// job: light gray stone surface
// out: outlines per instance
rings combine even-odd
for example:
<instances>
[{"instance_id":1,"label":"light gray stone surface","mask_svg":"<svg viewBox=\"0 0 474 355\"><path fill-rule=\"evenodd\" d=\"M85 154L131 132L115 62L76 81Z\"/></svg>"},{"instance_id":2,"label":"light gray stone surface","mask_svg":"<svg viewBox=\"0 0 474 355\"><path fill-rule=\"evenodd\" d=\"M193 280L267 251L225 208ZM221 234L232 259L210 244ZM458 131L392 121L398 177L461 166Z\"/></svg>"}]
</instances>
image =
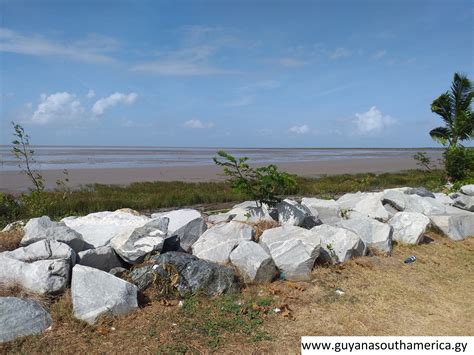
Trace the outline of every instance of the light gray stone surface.
<instances>
[{"instance_id":1,"label":"light gray stone surface","mask_svg":"<svg viewBox=\"0 0 474 355\"><path fill-rule=\"evenodd\" d=\"M4 342L11 341L20 337L39 334L49 328L52 323L52 319L49 313L36 301L28 299L22 299L14 297L0 297L0 342Z\"/></svg>"},{"instance_id":2,"label":"light gray stone surface","mask_svg":"<svg viewBox=\"0 0 474 355\"><path fill-rule=\"evenodd\" d=\"M359 213L364 216L376 219L382 221L386 221L390 218L390 214L384 207L382 203L382 193L361 193L360 192L353 194L346 194L342 196L337 201L338 204L341 210L352 211Z\"/></svg>"},{"instance_id":3,"label":"light gray stone surface","mask_svg":"<svg viewBox=\"0 0 474 355\"><path fill-rule=\"evenodd\" d=\"M340 226L357 234L368 248L372 248L384 252L391 252L392 248L392 230L391 226L367 217L352 219L345 219L341 220Z\"/></svg>"},{"instance_id":4,"label":"light gray stone surface","mask_svg":"<svg viewBox=\"0 0 474 355\"><path fill-rule=\"evenodd\" d=\"M419 244L422 240L425 232L430 223L430 219L422 214L417 212L400 212L394 215L394 216L389 222L393 229L393 240L403 243L408 244Z\"/></svg>"},{"instance_id":5,"label":"light gray stone surface","mask_svg":"<svg viewBox=\"0 0 474 355\"><path fill-rule=\"evenodd\" d=\"M104 246L93 249L86 250L78 253L78 263L82 265L91 267L108 272L112 269L118 267L122 267L123 263L117 255L112 247L108 246Z\"/></svg>"},{"instance_id":6,"label":"light gray stone surface","mask_svg":"<svg viewBox=\"0 0 474 355\"><path fill-rule=\"evenodd\" d=\"M471 185L465 185L460 188L460 192L463 194L470 196L474 196L474 184L469 184Z\"/></svg>"},{"instance_id":7,"label":"light gray stone surface","mask_svg":"<svg viewBox=\"0 0 474 355\"><path fill-rule=\"evenodd\" d=\"M165 217L169 219L168 230L169 233L172 233L184 226L194 219L202 217L200 212L194 209L181 209L165 212L152 214L151 217L153 219Z\"/></svg>"},{"instance_id":8,"label":"light gray stone surface","mask_svg":"<svg viewBox=\"0 0 474 355\"><path fill-rule=\"evenodd\" d=\"M324 223L332 222L336 220L339 220L340 216L340 208L338 204L335 200L327 200L315 198L303 198L301 204L309 208L309 209L314 216L316 216Z\"/></svg>"},{"instance_id":9,"label":"light gray stone surface","mask_svg":"<svg viewBox=\"0 0 474 355\"><path fill-rule=\"evenodd\" d=\"M270 254L260 245L252 241L243 241L234 249L230 255L230 261L239 271L246 283L265 283L270 282L274 279L278 272Z\"/></svg>"},{"instance_id":10,"label":"light gray stone surface","mask_svg":"<svg viewBox=\"0 0 474 355\"><path fill-rule=\"evenodd\" d=\"M434 227L438 228L440 230L447 236L451 239L457 241L462 240L468 237L474 237L474 213L463 213L465 214L449 215L445 215L431 216L430 219Z\"/></svg>"},{"instance_id":11,"label":"light gray stone surface","mask_svg":"<svg viewBox=\"0 0 474 355\"><path fill-rule=\"evenodd\" d=\"M71 285L71 291L74 315L79 319L83 320L91 324L95 323L98 317L104 314L111 315L122 315L130 312L138 308L137 295L137 287L132 284L103 271L93 268L77 264L73 269Z\"/></svg>"},{"instance_id":12,"label":"light gray stone surface","mask_svg":"<svg viewBox=\"0 0 474 355\"><path fill-rule=\"evenodd\" d=\"M454 201L453 206L467 211L474 212L474 196L465 195L465 194L458 193L456 194L451 195L451 197Z\"/></svg>"},{"instance_id":13,"label":"light gray stone surface","mask_svg":"<svg viewBox=\"0 0 474 355\"><path fill-rule=\"evenodd\" d=\"M313 215L310 209L304 205L298 203L288 199L286 199L276 205L276 208L278 212L278 221L281 225L300 226L304 226L307 221L308 223L310 219L314 219L316 222L316 216Z\"/></svg>"},{"instance_id":14,"label":"light gray stone surface","mask_svg":"<svg viewBox=\"0 0 474 355\"><path fill-rule=\"evenodd\" d=\"M207 226L203 218L199 217L189 222L185 225L176 231L172 233L172 236L177 236L179 239L180 246L184 251L188 252L192 252L192 247L202 234L207 230Z\"/></svg>"}]
</instances>

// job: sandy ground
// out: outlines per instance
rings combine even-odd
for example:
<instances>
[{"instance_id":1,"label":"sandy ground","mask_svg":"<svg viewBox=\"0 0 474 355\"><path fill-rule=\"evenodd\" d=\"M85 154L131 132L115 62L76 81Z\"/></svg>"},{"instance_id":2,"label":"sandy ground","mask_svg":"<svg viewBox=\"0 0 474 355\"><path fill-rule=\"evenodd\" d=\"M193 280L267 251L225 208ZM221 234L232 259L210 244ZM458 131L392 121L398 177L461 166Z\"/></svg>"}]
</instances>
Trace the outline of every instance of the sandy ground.
<instances>
[{"instance_id":1,"label":"sandy ground","mask_svg":"<svg viewBox=\"0 0 474 355\"><path fill-rule=\"evenodd\" d=\"M69 170L70 186L74 187L94 183L126 185L133 182L154 181L176 181L197 182L218 180L223 179L221 168L216 166L191 166L187 167L134 168L80 169ZM402 171L401 170L417 168L416 162L411 158L390 158L357 159L332 161L323 161L308 163L297 162L293 163L278 163L280 169L305 177L315 177L326 174L330 175L348 173L356 173L371 172L376 173ZM31 184L24 175L19 172L9 171L0 171L0 192L18 192L26 190ZM63 177L62 170L44 170L43 175L47 183L47 188L54 188L56 179Z\"/></svg>"}]
</instances>

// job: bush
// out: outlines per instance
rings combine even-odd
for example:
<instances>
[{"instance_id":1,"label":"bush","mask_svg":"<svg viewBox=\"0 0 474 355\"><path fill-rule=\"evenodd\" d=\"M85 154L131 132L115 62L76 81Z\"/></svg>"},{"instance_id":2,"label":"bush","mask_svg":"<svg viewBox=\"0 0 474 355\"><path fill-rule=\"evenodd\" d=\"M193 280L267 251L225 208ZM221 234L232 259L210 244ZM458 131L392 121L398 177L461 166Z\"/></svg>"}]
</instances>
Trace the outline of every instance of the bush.
<instances>
[{"instance_id":1,"label":"bush","mask_svg":"<svg viewBox=\"0 0 474 355\"><path fill-rule=\"evenodd\" d=\"M0 193L0 227L2 227L9 223L20 219L23 214L21 206L18 203L13 196L8 194Z\"/></svg>"},{"instance_id":2,"label":"bush","mask_svg":"<svg viewBox=\"0 0 474 355\"><path fill-rule=\"evenodd\" d=\"M474 172L474 150L459 146L455 147L453 146L447 148L444 154L446 172L451 181L456 181L463 180Z\"/></svg>"}]
</instances>

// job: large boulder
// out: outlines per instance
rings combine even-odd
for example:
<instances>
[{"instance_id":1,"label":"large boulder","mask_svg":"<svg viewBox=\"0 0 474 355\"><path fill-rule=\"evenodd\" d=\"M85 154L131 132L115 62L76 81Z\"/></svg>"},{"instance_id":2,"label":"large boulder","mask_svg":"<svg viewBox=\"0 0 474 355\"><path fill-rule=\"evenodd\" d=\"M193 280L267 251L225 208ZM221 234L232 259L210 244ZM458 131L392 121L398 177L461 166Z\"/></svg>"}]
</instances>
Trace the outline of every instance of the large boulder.
<instances>
[{"instance_id":1,"label":"large boulder","mask_svg":"<svg viewBox=\"0 0 474 355\"><path fill-rule=\"evenodd\" d=\"M301 204L309 209L313 215L318 217L323 223L330 223L335 221L339 221L340 217L340 208L338 204L335 200L327 200L315 198L303 198Z\"/></svg>"},{"instance_id":2,"label":"large boulder","mask_svg":"<svg viewBox=\"0 0 474 355\"><path fill-rule=\"evenodd\" d=\"M141 263L147 254L157 251L161 251L162 248L167 235L169 219L166 217L161 217L151 221L144 225L135 229L131 234L119 234L110 241L110 246L119 254L122 259L131 264Z\"/></svg>"},{"instance_id":3,"label":"large boulder","mask_svg":"<svg viewBox=\"0 0 474 355\"><path fill-rule=\"evenodd\" d=\"M67 226L81 234L86 244L87 249L108 245L113 238L123 235L129 236L135 229L149 223L151 219L145 216L140 216L127 212L118 210L114 212L107 211L94 213L81 217L67 217L62 220Z\"/></svg>"},{"instance_id":4,"label":"large boulder","mask_svg":"<svg viewBox=\"0 0 474 355\"><path fill-rule=\"evenodd\" d=\"M229 256L232 251L240 242L252 240L255 233L253 228L249 225L245 223L232 221L228 223L217 225L209 229L201 235L197 241L193 244L192 248L193 254L202 259L220 263L225 263L229 262Z\"/></svg>"},{"instance_id":5,"label":"large boulder","mask_svg":"<svg viewBox=\"0 0 474 355\"><path fill-rule=\"evenodd\" d=\"M405 193L409 195L417 195L423 197L428 197L435 198L435 195L424 187L418 187L414 188L409 188Z\"/></svg>"},{"instance_id":6,"label":"large boulder","mask_svg":"<svg viewBox=\"0 0 474 355\"><path fill-rule=\"evenodd\" d=\"M93 249L86 250L78 253L78 264L91 267L108 272L112 269L118 267L122 267L123 263L116 253L112 247L108 246L104 246Z\"/></svg>"},{"instance_id":7,"label":"large boulder","mask_svg":"<svg viewBox=\"0 0 474 355\"><path fill-rule=\"evenodd\" d=\"M326 225L322 225L313 228L311 231L315 233L321 240L321 252L319 258L322 262L337 263L342 263L354 257L366 255L367 249L361 238L355 233L347 229Z\"/></svg>"},{"instance_id":8,"label":"large boulder","mask_svg":"<svg viewBox=\"0 0 474 355\"><path fill-rule=\"evenodd\" d=\"M460 188L460 192L465 195L472 196L474 196L474 184L469 184L471 185L465 185Z\"/></svg>"},{"instance_id":9,"label":"large boulder","mask_svg":"<svg viewBox=\"0 0 474 355\"><path fill-rule=\"evenodd\" d=\"M189 254L181 252L169 252L164 254L152 256L149 260L151 264L144 266L135 268L131 271L129 276L138 287L141 292L152 287L162 287L164 283L170 285L182 296L191 293L201 292L210 297L217 296L222 294L239 292L240 288L237 278L232 268L203 260Z\"/></svg>"},{"instance_id":10,"label":"large boulder","mask_svg":"<svg viewBox=\"0 0 474 355\"><path fill-rule=\"evenodd\" d=\"M439 192L441 193L434 193L435 199L445 205L451 206L454 202L447 194L443 193Z\"/></svg>"},{"instance_id":11,"label":"large boulder","mask_svg":"<svg viewBox=\"0 0 474 355\"><path fill-rule=\"evenodd\" d=\"M78 264L73 268L71 286L71 291L74 314L76 318L83 320L91 324L95 323L98 317L104 314L111 315L120 315L125 314L138 308L137 295L137 287L132 284L101 270Z\"/></svg>"},{"instance_id":12,"label":"large boulder","mask_svg":"<svg viewBox=\"0 0 474 355\"><path fill-rule=\"evenodd\" d=\"M462 240L468 237L474 237L474 214L470 213L463 213L465 214L449 215L443 215L431 216L430 218L432 225L442 231L448 237L453 240Z\"/></svg>"},{"instance_id":13,"label":"large boulder","mask_svg":"<svg viewBox=\"0 0 474 355\"><path fill-rule=\"evenodd\" d=\"M276 207L278 214L278 221L281 225L300 226L309 229L317 225L321 224L317 217L318 216L313 215L310 209L304 205L298 203L288 199L286 199L276 205Z\"/></svg>"},{"instance_id":14,"label":"large boulder","mask_svg":"<svg viewBox=\"0 0 474 355\"><path fill-rule=\"evenodd\" d=\"M345 211L353 211L361 215L382 221L386 221L390 218L390 214L384 207L381 201L382 195L381 193L359 193L352 194L347 194L338 199L337 202L340 208L342 213Z\"/></svg>"},{"instance_id":15,"label":"large boulder","mask_svg":"<svg viewBox=\"0 0 474 355\"><path fill-rule=\"evenodd\" d=\"M391 252L392 248L392 228L388 225L367 217L361 217L363 218L351 219L341 219L340 226L357 234L362 240L366 246L384 252Z\"/></svg>"},{"instance_id":16,"label":"large boulder","mask_svg":"<svg viewBox=\"0 0 474 355\"><path fill-rule=\"evenodd\" d=\"M230 257L231 263L238 269L245 282L250 283L262 283L271 282L277 274L277 270L274 262L270 254L260 245L252 241L243 241L231 252Z\"/></svg>"},{"instance_id":17,"label":"large boulder","mask_svg":"<svg viewBox=\"0 0 474 355\"><path fill-rule=\"evenodd\" d=\"M308 280L316 259L319 255L321 242L317 234L312 230L308 230L300 227L288 225L271 229L265 230L260 238L260 244L269 252L278 268L282 273L283 277L289 280Z\"/></svg>"},{"instance_id":18,"label":"large boulder","mask_svg":"<svg viewBox=\"0 0 474 355\"><path fill-rule=\"evenodd\" d=\"M202 217L200 212L196 210L192 209L181 209L165 212L151 214L151 218L154 219L161 218L165 217L169 219L168 230L169 233L173 233L195 219Z\"/></svg>"},{"instance_id":19,"label":"large boulder","mask_svg":"<svg viewBox=\"0 0 474 355\"><path fill-rule=\"evenodd\" d=\"M411 195L403 193L399 191L394 190L390 190L384 192L382 197L383 203L387 203L399 211L411 212L415 212L420 213L426 215L437 215L446 213L446 203L438 198L434 197L422 197L416 194Z\"/></svg>"},{"instance_id":20,"label":"large boulder","mask_svg":"<svg viewBox=\"0 0 474 355\"><path fill-rule=\"evenodd\" d=\"M430 223L430 219L422 214L417 212L399 212L388 222L393 228L393 240L406 244L419 244L422 240L425 232Z\"/></svg>"},{"instance_id":21,"label":"large boulder","mask_svg":"<svg viewBox=\"0 0 474 355\"><path fill-rule=\"evenodd\" d=\"M453 206L467 211L474 212L474 196L471 196L459 193L456 193L449 196L454 200Z\"/></svg>"},{"instance_id":22,"label":"large boulder","mask_svg":"<svg viewBox=\"0 0 474 355\"><path fill-rule=\"evenodd\" d=\"M22 299L14 297L0 297L0 342L5 342L13 340L20 337L39 334L49 328L52 323L52 319L49 313L36 301L28 299Z\"/></svg>"},{"instance_id":23,"label":"large boulder","mask_svg":"<svg viewBox=\"0 0 474 355\"><path fill-rule=\"evenodd\" d=\"M82 251L84 247L84 241L81 234L73 230L61 222L52 222L48 216L42 216L44 217L30 219L24 228L25 234L21 241L21 246L26 246L41 240L53 240L64 243L68 245L77 252Z\"/></svg>"},{"instance_id":24,"label":"large boulder","mask_svg":"<svg viewBox=\"0 0 474 355\"><path fill-rule=\"evenodd\" d=\"M207 226L203 218L199 217L189 222L188 223L172 233L171 236L176 236L179 241L181 249L187 252L192 252L192 247L202 234L207 230Z\"/></svg>"},{"instance_id":25,"label":"large boulder","mask_svg":"<svg viewBox=\"0 0 474 355\"><path fill-rule=\"evenodd\" d=\"M70 271L76 260L76 254L68 245L52 240L42 240L25 247L12 251L0 253L0 284L16 284L32 292L42 294L56 294L61 292L68 286Z\"/></svg>"}]
</instances>

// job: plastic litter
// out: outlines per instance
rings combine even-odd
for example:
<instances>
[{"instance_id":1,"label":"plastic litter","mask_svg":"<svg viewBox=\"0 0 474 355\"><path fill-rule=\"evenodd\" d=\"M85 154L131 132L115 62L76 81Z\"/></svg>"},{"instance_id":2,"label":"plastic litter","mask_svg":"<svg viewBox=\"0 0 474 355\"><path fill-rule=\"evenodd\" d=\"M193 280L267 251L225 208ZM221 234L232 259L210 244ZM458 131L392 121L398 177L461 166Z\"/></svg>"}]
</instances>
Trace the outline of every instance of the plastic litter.
<instances>
[{"instance_id":1,"label":"plastic litter","mask_svg":"<svg viewBox=\"0 0 474 355\"><path fill-rule=\"evenodd\" d=\"M404 263L406 264L410 264L415 262L416 260L416 256L413 255L411 256L406 259L405 259Z\"/></svg>"}]
</instances>

